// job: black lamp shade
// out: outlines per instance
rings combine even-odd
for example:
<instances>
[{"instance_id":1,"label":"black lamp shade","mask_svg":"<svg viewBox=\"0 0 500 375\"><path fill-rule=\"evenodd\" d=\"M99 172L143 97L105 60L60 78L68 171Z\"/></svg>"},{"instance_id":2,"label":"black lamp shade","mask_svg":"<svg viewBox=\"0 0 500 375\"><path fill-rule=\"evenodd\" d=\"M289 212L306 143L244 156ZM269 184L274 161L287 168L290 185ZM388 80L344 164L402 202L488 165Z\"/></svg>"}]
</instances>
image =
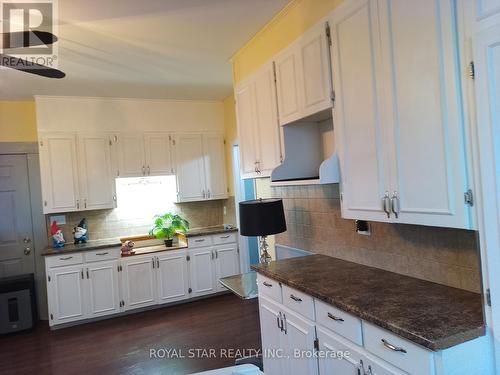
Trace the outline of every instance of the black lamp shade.
<instances>
[{"instance_id":1,"label":"black lamp shade","mask_svg":"<svg viewBox=\"0 0 500 375\"><path fill-rule=\"evenodd\" d=\"M240 228L240 234L244 236L265 236L280 233L286 231L286 225L282 199L260 199L258 200L252 200L241 202L239 204Z\"/></svg>"}]
</instances>

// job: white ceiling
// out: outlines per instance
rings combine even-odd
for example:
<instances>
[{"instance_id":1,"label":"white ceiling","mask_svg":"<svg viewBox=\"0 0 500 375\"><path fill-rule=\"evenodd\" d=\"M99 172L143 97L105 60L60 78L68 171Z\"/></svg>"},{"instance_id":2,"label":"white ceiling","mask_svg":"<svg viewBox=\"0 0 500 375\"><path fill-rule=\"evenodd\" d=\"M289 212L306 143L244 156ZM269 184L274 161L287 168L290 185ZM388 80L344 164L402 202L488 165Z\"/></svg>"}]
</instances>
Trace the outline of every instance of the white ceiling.
<instances>
[{"instance_id":1,"label":"white ceiling","mask_svg":"<svg viewBox=\"0 0 500 375\"><path fill-rule=\"evenodd\" d=\"M0 69L0 99L7 100L30 99L35 95L53 95L192 99L223 99L232 93L232 74L229 58L277 13L287 4L288 0L59 0L59 68L68 75L62 80L44 78L4 68Z\"/></svg>"}]
</instances>

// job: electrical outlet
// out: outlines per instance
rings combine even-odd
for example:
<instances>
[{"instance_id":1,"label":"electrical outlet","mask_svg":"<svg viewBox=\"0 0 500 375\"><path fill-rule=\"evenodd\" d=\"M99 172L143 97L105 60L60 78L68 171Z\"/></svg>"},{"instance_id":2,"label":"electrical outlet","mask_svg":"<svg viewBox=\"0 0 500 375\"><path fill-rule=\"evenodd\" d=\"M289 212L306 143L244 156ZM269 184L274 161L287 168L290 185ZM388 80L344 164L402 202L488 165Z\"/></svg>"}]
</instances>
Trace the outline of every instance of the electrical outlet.
<instances>
[{"instance_id":1,"label":"electrical outlet","mask_svg":"<svg viewBox=\"0 0 500 375\"><path fill-rule=\"evenodd\" d=\"M368 222L363 220L357 220L355 221L356 231L358 234L370 236L371 235L371 231L370 226Z\"/></svg>"},{"instance_id":2,"label":"electrical outlet","mask_svg":"<svg viewBox=\"0 0 500 375\"><path fill-rule=\"evenodd\" d=\"M50 216L50 223L54 222L55 220L58 225L62 225L66 224L66 216L64 215L52 215L54 216Z\"/></svg>"}]
</instances>

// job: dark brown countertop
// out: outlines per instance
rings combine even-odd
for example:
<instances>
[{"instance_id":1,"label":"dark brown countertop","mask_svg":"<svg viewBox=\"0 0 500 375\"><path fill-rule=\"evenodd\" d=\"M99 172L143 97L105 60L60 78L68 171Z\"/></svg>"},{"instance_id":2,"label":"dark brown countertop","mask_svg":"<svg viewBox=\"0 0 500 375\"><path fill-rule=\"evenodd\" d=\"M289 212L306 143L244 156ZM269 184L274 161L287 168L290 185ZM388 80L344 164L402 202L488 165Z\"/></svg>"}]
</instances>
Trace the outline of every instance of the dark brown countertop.
<instances>
[{"instance_id":1,"label":"dark brown countertop","mask_svg":"<svg viewBox=\"0 0 500 375\"><path fill-rule=\"evenodd\" d=\"M202 228L195 228L190 230L186 233L186 237L192 237L206 235L218 234L222 233L231 232L237 232L238 230L237 228L225 229L225 227L221 225L222 226L217 226Z\"/></svg>"},{"instance_id":2,"label":"dark brown countertop","mask_svg":"<svg viewBox=\"0 0 500 375\"><path fill-rule=\"evenodd\" d=\"M62 248L56 248L48 247L40 254L43 256L55 255L69 253L74 252L95 250L97 249L113 247L121 247L121 242L119 238L111 238L113 239L90 240L86 243L78 244L68 243Z\"/></svg>"},{"instance_id":3,"label":"dark brown countertop","mask_svg":"<svg viewBox=\"0 0 500 375\"><path fill-rule=\"evenodd\" d=\"M275 261L267 265L260 264L250 266L257 272L304 292L367 321L375 324L433 351L439 351L485 335L485 327L481 294L470 292L354 263L323 255L311 256Z\"/></svg>"}]
</instances>

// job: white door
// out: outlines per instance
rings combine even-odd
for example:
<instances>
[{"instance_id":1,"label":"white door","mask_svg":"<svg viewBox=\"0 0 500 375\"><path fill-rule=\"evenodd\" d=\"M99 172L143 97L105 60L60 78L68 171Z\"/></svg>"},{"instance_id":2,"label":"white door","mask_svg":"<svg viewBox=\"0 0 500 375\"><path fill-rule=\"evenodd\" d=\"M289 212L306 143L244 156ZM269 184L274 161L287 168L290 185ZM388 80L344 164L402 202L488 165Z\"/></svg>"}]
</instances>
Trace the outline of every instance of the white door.
<instances>
[{"instance_id":1,"label":"white door","mask_svg":"<svg viewBox=\"0 0 500 375\"><path fill-rule=\"evenodd\" d=\"M123 133L117 135L117 145L118 173L119 177L138 177L145 176L146 172L144 144L144 139L142 133Z\"/></svg>"},{"instance_id":2,"label":"white door","mask_svg":"<svg viewBox=\"0 0 500 375\"><path fill-rule=\"evenodd\" d=\"M302 106L302 117L308 116L332 107L331 94L331 80L329 50L328 41L326 35L326 24L320 23L309 30L301 37L299 42L300 64L302 72L301 76L301 88L303 101Z\"/></svg>"},{"instance_id":3,"label":"white door","mask_svg":"<svg viewBox=\"0 0 500 375\"><path fill-rule=\"evenodd\" d=\"M142 257L132 256L122 260L122 289L124 305L125 310L128 310L153 305L157 303L157 299L156 268L155 256Z\"/></svg>"},{"instance_id":4,"label":"white door","mask_svg":"<svg viewBox=\"0 0 500 375\"><path fill-rule=\"evenodd\" d=\"M89 210L111 208L115 207L115 180L112 172L111 159L111 142L109 136L105 134L78 134L78 150L80 190L80 209Z\"/></svg>"},{"instance_id":5,"label":"white door","mask_svg":"<svg viewBox=\"0 0 500 375\"><path fill-rule=\"evenodd\" d=\"M215 293L217 290L215 284L215 269L214 262L215 254L213 249L210 247L208 248L190 249L189 254L190 260L189 265L190 283L192 291L190 296L195 297Z\"/></svg>"},{"instance_id":6,"label":"white door","mask_svg":"<svg viewBox=\"0 0 500 375\"><path fill-rule=\"evenodd\" d=\"M394 1L380 0L381 37L385 70L384 75L387 102L383 109L388 111L385 122L388 128L387 144L391 146L390 152L391 168L391 185L390 194L396 198L396 210L400 211L395 222L461 228L470 228L469 207L464 201L464 194L468 188L461 104L460 70L456 39L455 0Z\"/></svg>"},{"instance_id":7,"label":"white door","mask_svg":"<svg viewBox=\"0 0 500 375\"><path fill-rule=\"evenodd\" d=\"M159 176L172 175L174 171L172 160L171 149L172 136L170 134L160 133L147 133L144 135L145 149L145 158L146 172L148 175Z\"/></svg>"},{"instance_id":8,"label":"white door","mask_svg":"<svg viewBox=\"0 0 500 375\"><path fill-rule=\"evenodd\" d=\"M27 162L26 155L0 155L0 268L0 278L5 277L34 272L34 254L32 250L32 225Z\"/></svg>"},{"instance_id":9,"label":"white door","mask_svg":"<svg viewBox=\"0 0 500 375\"><path fill-rule=\"evenodd\" d=\"M206 179L207 195L208 199L220 199L227 198L228 194L227 189L227 185L225 161L224 146L224 139L222 135L218 134L205 134L203 137L204 165Z\"/></svg>"},{"instance_id":10,"label":"white door","mask_svg":"<svg viewBox=\"0 0 500 375\"><path fill-rule=\"evenodd\" d=\"M198 201L207 199L206 180L204 166L203 143L201 134L185 134L176 136L175 153L176 157L178 189L180 202L193 201Z\"/></svg>"},{"instance_id":11,"label":"white door","mask_svg":"<svg viewBox=\"0 0 500 375\"><path fill-rule=\"evenodd\" d=\"M254 75L255 96L256 120L253 125L257 125L258 142L255 143L258 148L257 153L257 159L261 177L269 176L273 169L280 165L282 156L280 137L280 130L278 118L276 99L276 89L274 80L273 65L269 64Z\"/></svg>"},{"instance_id":12,"label":"white door","mask_svg":"<svg viewBox=\"0 0 500 375\"><path fill-rule=\"evenodd\" d=\"M215 262L217 287L217 291L223 291L228 290L219 283L219 279L226 277L235 275L239 273L239 257L238 248L236 244L222 246L220 245L215 248Z\"/></svg>"},{"instance_id":13,"label":"white door","mask_svg":"<svg viewBox=\"0 0 500 375\"><path fill-rule=\"evenodd\" d=\"M286 371L286 375L301 375L305 374L312 375L318 374L318 363L316 358L306 355L314 352L314 342L316 337L315 324L306 320L295 314L290 312L283 312L284 327L284 331L287 344L286 345L287 353L291 360L285 361Z\"/></svg>"},{"instance_id":14,"label":"white door","mask_svg":"<svg viewBox=\"0 0 500 375\"><path fill-rule=\"evenodd\" d=\"M274 60L276 72L276 83L279 119L280 126L295 121L301 117L301 104L303 92L301 90L301 81L300 50L299 45L295 44L279 54Z\"/></svg>"},{"instance_id":15,"label":"white door","mask_svg":"<svg viewBox=\"0 0 500 375\"><path fill-rule=\"evenodd\" d=\"M113 261L87 263L84 271L87 278L88 292L89 304L88 302L89 317L94 317L118 313L120 312L120 305L118 268L118 261Z\"/></svg>"},{"instance_id":16,"label":"white door","mask_svg":"<svg viewBox=\"0 0 500 375\"><path fill-rule=\"evenodd\" d=\"M174 251L172 252L167 252L157 256L157 285L159 304L182 300L189 298L189 280L187 255L187 251Z\"/></svg>"},{"instance_id":17,"label":"white door","mask_svg":"<svg viewBox=\"0 0 500 375\"><path fill-rule=\"evenodd\" d=\"M259 297L259 308L261 335L263 358L263 364L265 375L289 375L285 372L284 363L287 359L284 358L285 354L285 347L284 334L281 329L280 312L279 306L267 299Z\"/></svg>"},{"instance_id":18,"label":"white door","mask_svg":"<svg viewBox=\"0 0 500 375\"><path fill-rule=\"evenodd\" d=\"M257 159L261 156L257 154L258 145L257 130L255 127L256 119L255 86L253 81L238 86L235 90L236 110L239 139L241 173L243 178L252 177L256 175Z\"/></svg>"},{"instance_id":19,"label":"white door","mask_svg":"<svg viewBox=\"0 0 500 375\"><path fill-rule=\"evenodd\" d=\"M336 147L339 155L341 170L342 216L351 219L370 219L380 221L390 221L383 209L383 198L388 188L389 176L385 135L383 131L383 122L379 115L379 99L383 94L379 77L381 73L380 58L380 47L378 39L378 16L375 2L366 0L354 3L350 6L345 6L335 12L330 21L333 44L332 49L332 67L336 98L334 113ZM363 82L363 90L359 89L359 82Z\"/></svg>"},{"instance_id":20,"label":"white door","mask_svg":"<svg viewBox=\"0 0 500 375\"><path fill-rule=\"evenodd\" d=\"M84 276L83 265L56 268L49 271L47 277L47 284L50 325L59 324L84 319L86 318L86 314L84 292Z\"/></svg>"},{"instance_id":21,"label":"white door","mask_svg":"<svg viewBox=\"0 0 500 375\"><path fill-rule=\"evenodd\" d=\"M43 213L47 213L76 211L80 209L80 199L78 175L76 136L72 133L52 133L50 134L40 134L41 138L39 145L43 203Z\"/></svg>"}]
</instances>

